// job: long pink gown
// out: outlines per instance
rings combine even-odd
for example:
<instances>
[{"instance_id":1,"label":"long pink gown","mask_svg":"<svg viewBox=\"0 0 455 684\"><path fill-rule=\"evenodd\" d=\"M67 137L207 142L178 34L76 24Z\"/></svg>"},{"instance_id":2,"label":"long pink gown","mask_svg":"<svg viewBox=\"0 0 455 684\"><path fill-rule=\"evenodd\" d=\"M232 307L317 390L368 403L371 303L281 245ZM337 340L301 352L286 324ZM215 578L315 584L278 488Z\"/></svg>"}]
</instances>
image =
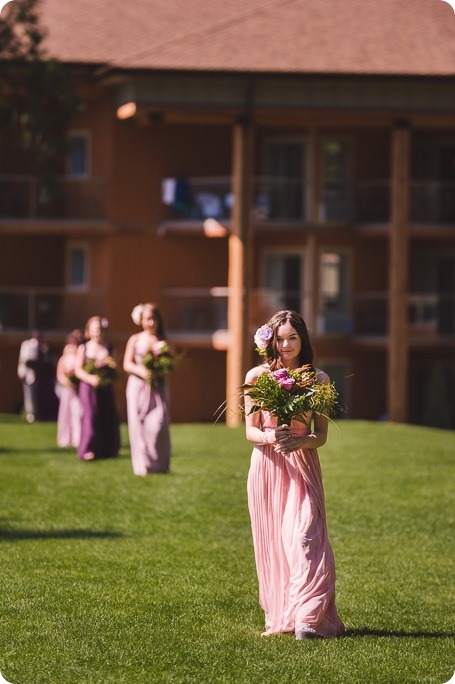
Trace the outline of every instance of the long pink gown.
<instances>
[{"instance_id":1,"label":"long pink gown","mask_svg":"<svg viewBox=\"0 0 455 684\"><path fill-rule=\"evenodd\" d=\"M60 385L60 399L57 422L57 444L61 447L68 447L72 446L77 448L79 446L81 430L81 408L79 398L75 389L71 387ZM73 351L69 348L65 348L62 359L63 369L65 373L74 373L75 352L76 346Z\"/></svg>"},{"instance_id":2,"label":"long pink gown","mask_svg":"<svg viewBox=\"0 0 455 684\"><path fill-rule=\"evenodd\" d=\"M169 472L171 448L169 425L169 412L166 385L155 388L134 374L130 374L127 383L126 391L128 427L133 471L135 475L143 476L153 473L165 473ZM136 344L134 351L134 360L136 364L140 364L143 358L148 352L149 344L139 340Z\"/></svg>"},{"instance_id":3,"label":"long pink gown","mask_svg":"<svg viewBox=\"0 0 455 684\"><path fill-rule=\"evenodd\" d=\"M251 459L247 488L259 589L260 604L265 613L265 635L295 631L307 627L313 629L320 637L334 637L343 633L344 627L337 613L335 602L335 563L327 532L324 494L321 470L317 450L304 449L285 455L275 452L273 445L254 446ZM276 419L263 411L261 415L261 429L276 427ZM290 429L293 434L307 434L303 423L293 422Z\"/></svg>"}]
</instances>

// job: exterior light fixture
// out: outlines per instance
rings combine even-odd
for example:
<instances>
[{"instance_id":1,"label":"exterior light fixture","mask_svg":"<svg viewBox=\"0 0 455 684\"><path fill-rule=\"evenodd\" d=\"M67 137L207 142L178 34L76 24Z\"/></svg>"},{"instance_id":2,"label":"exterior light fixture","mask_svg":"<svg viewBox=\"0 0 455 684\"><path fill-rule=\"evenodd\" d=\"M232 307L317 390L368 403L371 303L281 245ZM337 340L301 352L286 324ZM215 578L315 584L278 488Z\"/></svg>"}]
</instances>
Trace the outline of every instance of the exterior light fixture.
<instances>
[{"instance_id":1,"label":"exterior light fixture","mask_svg":"<svg viewBox=\"0 0 455 684\"><path fill-rule=\"evenodd\" d=\"M134 117L137 111L137 106L135 102L128 102L118 107L117 112L117 119L123 120Z\"/></svg>"}]
</instances>

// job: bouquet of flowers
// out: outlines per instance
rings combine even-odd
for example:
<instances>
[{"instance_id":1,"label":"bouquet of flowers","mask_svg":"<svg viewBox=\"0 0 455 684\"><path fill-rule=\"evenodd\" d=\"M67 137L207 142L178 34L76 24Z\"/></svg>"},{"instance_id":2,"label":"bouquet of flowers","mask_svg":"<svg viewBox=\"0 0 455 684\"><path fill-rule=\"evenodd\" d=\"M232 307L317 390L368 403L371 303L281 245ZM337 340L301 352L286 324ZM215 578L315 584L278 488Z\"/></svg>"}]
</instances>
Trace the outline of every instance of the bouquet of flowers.
<instances>
[{"instance_id":1,"label":"bouquet of flowers","mask_svg":"<svg viewBox=\"0 0 455 684\"><path fill-rule=\"evenodd\" d=\"M176 370L178 359L173 351L165 340L161 340L154 344L143 358L142 363L151 373L149 383L156 387L164 384L166 377L172 372Z\"/></svg>"},{"instance_id":2,"label":"bouquet of flowers","mask_svg":"<svg viewBox=\"0 0 455 684\"><path fill-rule=\"evenodd\" d=\"M66 372L65 374L69 382L73 389L77 392L79 385L80 381L78 377L75 375L74 371L69 371L71 372Z\"/></svg>"},{"instance_id":3,"label":"bouquet of flowers","mask_svg":"<svg viewBox=\"0 0 455 684\"><path fill-rule=\"evenodd\" d=\"M107 356L101 360L87 359L82 369L88 373L97 375L100 379L98 387L99 388L105 387L118 379L118 375L116 362L112 356Z\"/></svg>"},{"instance_id":4,"label":"bouquet of flowers","mask_svg":"<svg viewBox=\"0 0 455 684\"><path fill-rule=\"evenodd\" d=\"M254 413L261 410L266 411L277 417L278 425L289 425L294 420L307 424L307 414L325 414L331 417L338 415L341 408L341 401L333 383L324 383L319 380L316 372L312 366L308 364L300 368L293 370L284 368L270 372L263 373L254 384L246 384L241 387L245 395L249 396L254 403L250 413Z\"/></svg>"}]
</instances>

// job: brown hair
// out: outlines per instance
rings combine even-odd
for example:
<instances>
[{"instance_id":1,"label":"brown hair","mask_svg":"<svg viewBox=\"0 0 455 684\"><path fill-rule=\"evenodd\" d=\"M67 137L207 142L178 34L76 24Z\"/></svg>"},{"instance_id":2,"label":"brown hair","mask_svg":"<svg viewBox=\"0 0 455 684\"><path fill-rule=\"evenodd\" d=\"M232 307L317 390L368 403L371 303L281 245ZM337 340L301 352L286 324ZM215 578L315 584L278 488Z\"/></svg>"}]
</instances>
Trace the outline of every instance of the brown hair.
<instances>
[{"instance_id":1,"label":"brown hair","mask_svg":"<svg viewBox=\"0 0 455 684\"><path fill-rule=\"evenodd\" d=\"M146 308L150 308L156 323L156 335L159 340L163 340L166 336L165 331L164 321L161 313L156 304L151 302L147 302L143 304L144 308L142 314L143 315Z\"/></svg>"},{"instance_id":2,"label":"brown hair","mask_svg":"<svg viewBox=\"0 0 455 684\"><path fill-rule=\"evenodd\" d=\"M308 330L305 321L297 312L289 310L283 310L277 312L270 320L267 325L272 329L273 335L266 349L266 358L269 365L272 370L276 369L280 362L279 355L277 349L277 335L279 327L288 321L298 334L301 340L301 350L299 354L299 366L309 364L313 365L314 358L314 354L310 340Z\"/></svg>"},{"instance_id":3,"label":"brown hair","mask_svg":"<svg viewBox=\"0 0 455 684\"><path fill-rule=\"evenodd\" d=\"M69 333L67 337L67 343L70 344L78 345L82 343L84 339L84 335L80 329L75 329Z\"/></svg>"}]
</instances>

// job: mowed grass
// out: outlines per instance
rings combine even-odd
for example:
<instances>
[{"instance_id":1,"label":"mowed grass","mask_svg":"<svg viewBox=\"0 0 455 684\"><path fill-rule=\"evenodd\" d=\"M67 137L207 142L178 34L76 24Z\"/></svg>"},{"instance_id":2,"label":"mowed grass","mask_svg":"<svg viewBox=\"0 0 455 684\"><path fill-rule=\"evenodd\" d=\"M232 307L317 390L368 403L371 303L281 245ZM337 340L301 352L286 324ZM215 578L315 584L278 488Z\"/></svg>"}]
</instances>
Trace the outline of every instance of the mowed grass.
<instances>
[{"instance_id":1,"label":"mowed grass","mask_svg":"<svg viewBox=\"0 0 455 684\"><path fill-rule=\"evenodd\" d=\"M0 417L1 508L0 513L1 587L0 673L12 684L114 684L124 683L265 684L442 684L450 679L455 671L453 581L453 483L455 436L452 432L408 426L345 421L331 427L328 444L320 451L326 493L329 530L337 564L337 604L348 631L341 639L296 642L291 634L262 638L263 614L256 599L258 594L246 498L246 482L250 452L243 428L230 429L222 425L173 425L172 474L140 478L132 476L125 426L121 426L124 446L118 460L79 463L73 451L55 447L55 424L25 425L19 418Z\"/></svg>"}]
</instances>

